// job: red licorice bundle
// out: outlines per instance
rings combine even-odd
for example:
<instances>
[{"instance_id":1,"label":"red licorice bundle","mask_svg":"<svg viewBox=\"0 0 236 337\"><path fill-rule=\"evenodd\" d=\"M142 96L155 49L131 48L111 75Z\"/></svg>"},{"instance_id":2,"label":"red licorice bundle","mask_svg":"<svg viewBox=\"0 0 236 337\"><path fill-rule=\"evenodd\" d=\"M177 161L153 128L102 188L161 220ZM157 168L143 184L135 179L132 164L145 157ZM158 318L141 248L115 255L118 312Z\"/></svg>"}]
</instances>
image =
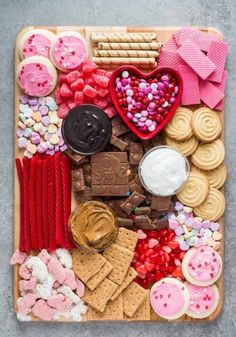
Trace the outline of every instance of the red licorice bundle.
<instances>
[{"instance_id":1,"label":"red licorice bundle","mask_svg":"<svg viewBox=\"0 0 236 337\"><path fill-rule=\"evenodd\" d=\"M16 159L16 166L19 178L20 196L21 201L20 206L20 238L19 247L21 251L40 250L44 248L52 251L59 247L69 249L74 247L73 243L69 240L68 221L71 211L71 164L69 159L60 153L53 156L36 155L32 159L24 158L22 166L20 159Z\"/></svg>"}]
</instances>

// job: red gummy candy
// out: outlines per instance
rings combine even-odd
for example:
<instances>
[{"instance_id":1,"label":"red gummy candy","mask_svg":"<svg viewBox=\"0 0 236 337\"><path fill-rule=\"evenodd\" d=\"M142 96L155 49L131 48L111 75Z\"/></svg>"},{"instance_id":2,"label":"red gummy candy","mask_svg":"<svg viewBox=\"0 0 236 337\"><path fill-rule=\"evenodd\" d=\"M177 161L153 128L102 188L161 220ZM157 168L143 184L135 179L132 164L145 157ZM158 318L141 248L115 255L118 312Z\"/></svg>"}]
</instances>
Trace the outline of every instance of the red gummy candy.
<instances>
[{"instance_id":1,"label":"red gummy candy","mask_svg":"<svg viewBox=\"0 0 236 337\"><path fill-rule=\"evenodd\" d=\"M63 97L69 98L74 96L72 95L74 95L72 91L68 85L69 84L63 83L60 89L60 95Z\"/></svg>"},{"instance_id":2,"label":"red gummy candy","mask_svg":"<svg viewBox=\"0 0 236 337\"><path fill-rule=\"evenodd\" d=\"M79 105L84 103L84 96L83 92L79 91L76 91L75 93L74 100L76 105Z\"/></svg>"},{"instance_id":3,"label":"red gummy candy","mask_svg":"<svg viewBox=\"0 0 236 337\"><path fill-rule=\"evenodd\" d=\"M54 96L55 94L55 99L56 103L60 105L61 103L65 102L66 98L61 96L60 94L60 90L58 87L55 91L55 92Z\"/></svg>"},{"instance_id":4,"label":"red gummy candy","mask_svg":"<svg viewBox=\"0 0 236 337\"><path fill-rule=\"evenodd\" d=\"M77 70L75 70L71 72L66 75L66 79L69 84L70 84L78 79L81 75L81 73Z\"/></svg>"},{"instance_id":5,"label":"red gummy candy","mask_svg":"<svg viewBox=\"0 0 236 337\"><path fill-rule=\"evenodd\" d=\"M87 96L91 98L95 98L97 95L97 91L89 85L86 84L83 90L83 93Z\"/></svg>"},{"instance_id":6,"label":"red gummy candy","mask_svg":"<svg viewBox=\"0 0 236 337\"><path fill-rule=\"evenodd\" d=\"M67 103L63 103L61 104L60 105L58 111L58 117L60 118L64 118L67 114L70 109Z\"/></svg>"},{"instance_id":7,"label":"red gummy candy","mask_svg":"<svg viewBox=\"0 0 236 337\"><path fill-rule=\"evenodd\" d=\"M60 74L58 78L58 84L61 85L64 83L67 83L67 78L66 80L67 74L61 73Z\"/></svg>"},{"instance_id":8,"label":"red gummy candy","mask_svg":"<svg viewBox=\"0 0 236 337\"><path fill-rule=\"evenodd\" d=\"M106 74L106 70L97 68L95 72L96 75L105 76Z\"/></svg>"},{"instance_id":9,"label":"red gummy candy","mask_svg":"<svg viewBox=\"0 0 236 337\"><path fill-rule=\"evenodd\" d=\"M109 90L104 88L99 88L97 91L98 95L103 98L109 94Z\"/></svg>"},{"instance_id":10,"label":"red gummy candy","mask_svg":"<svg viewBox=\"0 0 236 337\"><path fill-rule=\"evenodd\" d=\"M105 109L107 107L108 103L106 99L99 98L95 98L93 102L93 103L102 109Z\"/></svg>"},{"instance_id":11,"label":"red gummy candy","mask_svg":"<svg viewBox=\"0 0 236 337\"><path fill-rule=\"evenodd\" d=\"M85 84L87 84L93 87L95 87L95 82L92 77L89 77L85 78Z\"/></svg>"},{"instance_id":12,"label":"red gummy candy","mask_svg":"<svg viewBox=\"0 0 236 337\"><path fill-rule=\"evenodd\" d=\"M93 73L93 78L96 83L102 88L107 88L109 83L109 78L105 76L101 76L94 74Z\"/></svg>"},{"instance_id":13,"label":"red gummy candy","mask_svg":"<svg viewBox=\"0 0 236 337\"><path fill-rule=\"evenodd\" d=\"M89 74L93 72L97 69L97 65L94 62L87 60L83 65L82 69L84 73L85 74Z\"/></svg>"},{"instance_id":14,"label":"red gummy candy","mask_svg":"<svg viewBox=\"0 0 236 337\"><path fill-rule=\"evenodd\" d=\"M84 86L84 82L83 78L80 78L76 79L73 83L72 82L70 86L73 91L79 91L83 90Z\"/></svg>"},{"instance_id":15,"label":"red gummy candy","mask_svg":"<svg viewBox=\"0 0 236 337\"><path fill-rule=\"evenodd\" d=\"M117 113L114 107L113 106L109 106L104 110L108 117L110 118L114 117Z\"/></svg>"},{"instance_id":16,"label":"red gummy candy","mask_svg":"<svg viewBox=\"0 0 236 337\"><path fill-rule=\"evenodd\" d=\"M67 100L67 103L70 109L74 108L76 105L75 100L74 102L74 98L71 98Z\"/></svg>"}]
</instances>

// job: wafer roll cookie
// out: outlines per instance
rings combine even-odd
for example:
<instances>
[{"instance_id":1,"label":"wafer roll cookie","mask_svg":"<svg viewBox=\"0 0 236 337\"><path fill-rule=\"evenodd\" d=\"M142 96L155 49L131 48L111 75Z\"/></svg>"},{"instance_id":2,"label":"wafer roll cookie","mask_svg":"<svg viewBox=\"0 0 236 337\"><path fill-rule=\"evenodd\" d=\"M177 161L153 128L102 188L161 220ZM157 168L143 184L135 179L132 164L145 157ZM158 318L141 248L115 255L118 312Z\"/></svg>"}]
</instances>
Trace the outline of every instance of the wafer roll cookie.
<instances>
[{"instance_id":1,"label":"wafer roll cookie","mask_svg":"<svg viewBox=\"0 0 236 337\"><path fill-rule=\"evenodd\" d=\"M109 49L118 50L158 50L162 47L161 43L157 42L152 42L148 43L146 42L140 43L142 42L132 43L115 43L103 42L99 42L98 44L98 48L100 49L111 50Z\"/></svg>"},{"instance_id":2,"label":"wafer roll cookie","mask_svg":"<svg viewBox=\"0 0 236 337\"><path fill-rule=\"evenodd\" d=\"M94 57L93 56L92 61L99 65L102 64L110 65L125 64L133 64L138 65L147 64L151 66L155 64L155 58L123 58L119 57L115 58L103 57Z\"/></svg>"},{"instance_id":3,"label":"wafer roll cookie","mask_svg":"<svg viewBox=\"0 0 236 337\"><path fill-rule=\"evenodd\" d=\"M159 55L158 51L150 50L100 50L96 48L94 48L93 52L95 57L132 57L153 58L153 57L157 58Z\"/></svg>"},{"instance_id":4,"label":"wafer roll cookie","mask_svg":"<svg viewBox=\"0 0 236 337\"><path fill-rule=\"evenodd\" d=\"M99 68L101 68L105 70L113 70L122 65L122 63L120 64L111 64L113 65L105 64L99 64ZM139 68L143 70L145 70L152 69L157 67L157 62L154 63L156 64L150 64L152 65L147 64L143 64L139 65Z\"/></svg>"},{"instance_id":5,"label":"wafer roll cookie","mask_svg":"<svg viewBox=\"0 0 236 337\"><path fill-rule=\"evenodd\" d=\"M157 34L155 33L123 33L119 32L115 33L103 33L97 32L99 33L92 33L91 36L91 40L94 42L151 42L157 38Z\"/></svg>"}]
</instances>

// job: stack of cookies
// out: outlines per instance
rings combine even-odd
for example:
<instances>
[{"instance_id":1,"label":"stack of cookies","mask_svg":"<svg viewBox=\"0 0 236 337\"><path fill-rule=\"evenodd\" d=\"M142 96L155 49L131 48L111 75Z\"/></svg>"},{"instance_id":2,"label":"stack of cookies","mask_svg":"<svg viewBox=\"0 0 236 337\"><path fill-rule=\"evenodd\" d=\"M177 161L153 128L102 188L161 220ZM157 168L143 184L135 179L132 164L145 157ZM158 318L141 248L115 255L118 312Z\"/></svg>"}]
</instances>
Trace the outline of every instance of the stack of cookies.
<instances>
[{"instance_id":1,"label":"stack of cookies","mask_svg":"<svg viewBox=\"0 0 236 337\"><path fill-rule=\"evenodd\" d=\"M215 221L219 219L223 214L225 209L225 199L223 193L219 190L225 183L227 173L224 162L225 152L224 145L220 138L222 130L222 124L219 113L206 107L202 107L193 111L183 107L179 107L171 121L165 129L165 135L167 145L175 147L188 157L191 164L191 171L188 181L183 189L177 194L177 198L184 204L193 208L195 214L200 217Z\"/></svg>"},{"instance_id":2,"label":"stack of cookies","mask_svg":"<svg viewBox=\"0 0 236 337\"><path fill-rule=\"evenodd\" d=\"M143 288L133 281L137 275L136 271L130 266L133 256L138 237L137 233L124 228L120 228L115 242L105 250L102 254L89 252L78 249L73 251L73 268L76 275L83 281L86 287L83 299L88 306L87 320L119 320L132 318L132 320L150 320L149 290Z\"/></svg>"},{"instance_id":3,"label":"stack of cookies","mask_svg":"<svg viewBox=\"0 0 236 337\"><path fill-rule=\"evenodd\" d=\"M93 32L90 37L93 48L93 55L92 60L101 67L115 67L121 65L135 65L144 68L155 68L157 65L157 60L162 44L157 41L157 34L154 32L140 32L136 33L116 32L109 33L101 32Z\"/></svg>"}]
</instances>

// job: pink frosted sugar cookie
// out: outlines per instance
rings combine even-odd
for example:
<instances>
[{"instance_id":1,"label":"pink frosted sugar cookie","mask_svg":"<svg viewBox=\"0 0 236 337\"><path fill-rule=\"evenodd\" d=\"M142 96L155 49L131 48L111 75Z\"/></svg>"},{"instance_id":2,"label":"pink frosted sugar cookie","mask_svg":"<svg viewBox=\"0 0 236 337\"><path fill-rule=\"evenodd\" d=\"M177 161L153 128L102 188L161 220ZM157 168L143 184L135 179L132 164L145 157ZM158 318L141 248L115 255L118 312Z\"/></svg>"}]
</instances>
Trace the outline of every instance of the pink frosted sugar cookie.
<instances>
[{"instance_id":1,"label":"pink frosted sugar cookie","mask_svg":"<svg viewBox=\"0 0 236 337\"><path fill-rule=\"evenodd\" d=\"M22 61L18 66L17 71L17 77L18 83L20 87L25 93L29 95L38 97L45 96L52 92L57 82L57 72L55 68L51 62L46 58L42 56L31 56Z\"/></svg>"},{"instance_id":2,"label":"pink frosted sugar cookie","mask_svg":"<svg viewBox=\"0 0 236 337\"><path fill-rule=\"evenodd\" d=\"M187 311L187 315L194 318L199 318L199 319L208 317L209 316L215 311L218 305L219 301L219 292L218 288L214 285L204 287L200 287L195 285L190 284L186 284L190 294L190 303L189 307Z\"/></svg>"},{"instance_id":3,"label":"pink frosted sugar cookie","mask_svg":"<svg viewBox=\"0 0 236 337\"><path fill-rule=\"evenodd\" d=\"M87 59L88 56L86 42L84 38L80 33L72 31L66 31L60 33L53 39L50 50L50 56L52 61L57 68L64 72L68 72L79 68L83 62Z\"/></svg>"},{"instance_id":4,"label":"pink frosted sugar cookie","mask_svg":"<svg viewBox=\"0 0 236 337\"><path fill-rule=\"evenodd\" d=\"M169 320L173 320L178 318L185 314L189 306L190 302L190 297L189 292L185 284L178 280L173 278L164 278L153 285L151 289L150 296L151 305L153 309L159 316Z\"/></svg>"},{"instance_id":5,"label":"pink frosted sugar cookie","mask_svg":"<svg viewBox=\"0 0 236 337\"><path fill-rule=\"evenodd\" d=\"M49 58L49 54L51 42L55 36L56 35L47 30L41 29L35 29L27 31L23 34L19 41L19 54L21 59L23 59L32 56L38 55L43 56Z\"/></svg>"},{"instance_id":6,"label":"pink frosted sugar cookie","mask_svg":"<svg viewBox=\"0 0 236 337\"><path fill-rule=\"evenodd\" d=\"M220 276L222 268L222 261L220 255L212 248L208 246L202 246L198 248L192 248L186 253L182 262L182 267L183 273L187 281L194 285L203 286L207 286L212 284L217 281Z\"/></svg>"}]
</instances>

